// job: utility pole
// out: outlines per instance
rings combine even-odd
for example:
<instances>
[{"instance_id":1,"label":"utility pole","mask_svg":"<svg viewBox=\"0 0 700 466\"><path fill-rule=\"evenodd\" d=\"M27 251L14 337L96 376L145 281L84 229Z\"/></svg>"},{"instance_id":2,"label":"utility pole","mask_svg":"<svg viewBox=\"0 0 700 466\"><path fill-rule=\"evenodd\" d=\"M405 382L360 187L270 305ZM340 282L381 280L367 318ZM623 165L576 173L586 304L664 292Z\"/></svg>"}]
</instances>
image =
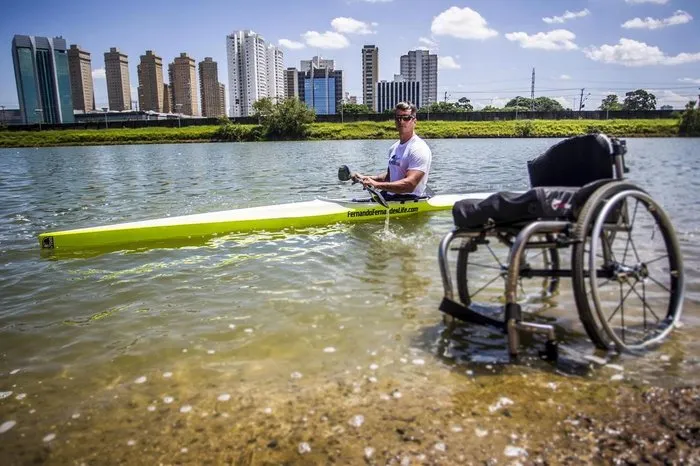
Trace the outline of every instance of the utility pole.
<instances>
[{"instance_id":1,"label":"utility pole","mask_svg":"<svg viewBox=\"0 0 700 466\"><path fill-rule=\"evenodd\" d=\"M580 100L579 105L579 111L580 113L585 106L584 103L588 96L590 96L590 93L586 94L586 96L584 99L584 94L585 88L581 88Z\"/></svg>"},{"instance_id":2,"label":"utility pole","mask_svg":"<svg viewBox=\"0 0 700 466\"><path fill-rule=\"evenodd\" d=\"M531 111L533 111L534 113L535 107L535 70L534 66L532 70L531 89Z\"/></svg>"},{"instance_id":3,"label":"utility pole","mask_svg":"<svg viewBox=\"0 0 700 466\"><path fill-rule=\"evenodd\" d=\"M4 126L5 122L5 107L4 105L0 105L0 109L2 109L2 122L0 124L2 126Z\"/></svg>"},{"instance_id":4,"label":"utility pole","mask_svg":"<svg viewBox=\"0 0 700 466\"><path fill-rule=\"evenodd\" d=\"M444 96L444 102L447 103L448 93L449 92L445 91Z\"/></svg>"}]
</instances>

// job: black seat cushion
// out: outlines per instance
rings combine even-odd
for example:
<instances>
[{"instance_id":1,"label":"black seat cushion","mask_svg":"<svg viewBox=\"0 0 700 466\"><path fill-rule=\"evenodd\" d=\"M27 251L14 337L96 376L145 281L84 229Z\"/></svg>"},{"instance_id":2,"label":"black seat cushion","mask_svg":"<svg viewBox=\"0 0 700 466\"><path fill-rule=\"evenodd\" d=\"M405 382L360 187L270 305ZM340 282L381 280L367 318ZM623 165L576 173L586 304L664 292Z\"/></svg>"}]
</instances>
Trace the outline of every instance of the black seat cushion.
<instances>
[{"instance_id":1,"label":"black seat cushion","mask_svg":"<svg viewBox=\"0 0 700 466\"><path fill-rule=\"evenodd\" d=\"M463 229L470 229L481 228L491 224L500 225L505 225L540 219L573 219L572 199L579 189L570 187L538 187L523 193L501 192L495 193L481 201L462 200L455 203L452 210L454 222L457 227Z\"/></svg>"}]
</instances>

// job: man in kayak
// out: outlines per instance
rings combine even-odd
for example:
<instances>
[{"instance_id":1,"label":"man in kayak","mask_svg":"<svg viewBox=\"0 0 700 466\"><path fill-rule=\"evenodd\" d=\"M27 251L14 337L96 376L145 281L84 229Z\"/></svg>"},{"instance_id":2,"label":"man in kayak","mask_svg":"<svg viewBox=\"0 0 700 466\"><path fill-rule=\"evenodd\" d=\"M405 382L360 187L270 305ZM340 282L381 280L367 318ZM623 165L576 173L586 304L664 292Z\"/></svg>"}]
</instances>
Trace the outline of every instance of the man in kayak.
<instances>
[{"instance_id":1,"label":"man in kayak","mask_svg":"<svg viewBox=\"0 0 700 466\"><path fill-rule=\"evenodd\" d=\"M369 186L390 193L384 197L388 199L425 197L428 193L426 191L432 157L432 153L425 141L415 134L417 108L413 103L401 102L395 106L395 122L399 135L399 140L392 145L389 151L389 159L387 172L380 175L374 176L354 174L352 179L362 183L365 187Z\"/></svg>"}]
</instances>

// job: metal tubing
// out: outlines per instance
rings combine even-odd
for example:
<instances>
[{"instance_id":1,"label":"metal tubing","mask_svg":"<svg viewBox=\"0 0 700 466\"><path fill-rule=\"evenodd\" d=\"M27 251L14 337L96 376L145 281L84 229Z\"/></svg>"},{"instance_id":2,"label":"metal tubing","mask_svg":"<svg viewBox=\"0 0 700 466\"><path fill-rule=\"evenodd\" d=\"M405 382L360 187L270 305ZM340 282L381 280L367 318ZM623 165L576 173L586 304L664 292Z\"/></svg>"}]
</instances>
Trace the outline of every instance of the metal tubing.
<instances>
[{"instance_id":1,"label":"metal tubing","mask_svg":"<svg viewBox=\"0 0 700 466\"><path fill-rule=\"evenodd\" d=\"M536 221L524 227L516 237L510 250L508 262L509 265L506 280L506 304L512 303L516 303L517 297L517 286L520 270L520 265L522 254L526 247L529 239L532 235L540 233L559 233L565 230L570 224L564 221Z\"/></svg>"},{"instance_id":2,"label":"metal tubing","mask_svg":"<svg viewBox=\"0 0 700 466\"><path fill-rule=\"evenodd\" d=\"M455 236L455 229L445 235L441 241L438 253L438 261L444 288L444 296L453 301L453 292L452 283L450 275L447 255L449 249L449 245Z\"/></svg>"}]
</instances>

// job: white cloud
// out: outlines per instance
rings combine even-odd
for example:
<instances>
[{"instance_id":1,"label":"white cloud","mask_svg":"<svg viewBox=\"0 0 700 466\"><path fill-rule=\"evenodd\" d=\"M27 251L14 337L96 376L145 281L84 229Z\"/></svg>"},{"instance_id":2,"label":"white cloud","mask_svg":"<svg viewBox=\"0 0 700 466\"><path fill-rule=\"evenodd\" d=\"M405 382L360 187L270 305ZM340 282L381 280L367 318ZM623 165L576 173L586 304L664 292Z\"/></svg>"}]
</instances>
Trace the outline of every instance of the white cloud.
<instances>
[{"instance_id":1,"label":"white cloud","mask_svg":"<svg viewBox=\"0 0 700 466\"><path fill-rule=\"evenodd\" d=\"M568 20L586 16L590 14L590 12L587 8L578 12L571 12L567 10L562 16L544 17L543 21L549 24L556 23L563 23Z\"/></svg>"},{"instance_id":2,"label":"white cloud","mask_svg":"<svg viewBox=\"0 0 700 466\"><path fill-rule=\"evenodd\" d=\"M678 81L685 82L687 82L695 84L700 84L700 79L696 79L684 77L685 78L679 78Z\"/></svg>"},{"instance_id":3,"label":"white cloud","mask_svg":"<svg viewBox=\"0 0 700 466\"><path fill-rule=\"evenodd\" d=\"M672 16L662 19L656 19L649 17L642 19L637 17L622 24L622 28L633 29L651 29L649 30L659 29L670 26L684 24L690 22L693 18L690 14L682 10L677 10Z\"/></svg>"},{"instance_id":4,"label":"white cloud","mask_svg":"<svg viewBox=\"0 0 700 466\"><path fill-rule=\"evenodd\" d=\"M372 27L376 27L378 23L367 23L347 17L338 17L331 20L331 25L338 33L353 34L360 34L364 35L371 34L375 34L376 32L372 30Z\"/></svg>"},{"instance_id":5,"label":"white cloud","mask_svg":"<svg viewBox=\"0 0 700 466\"><path fill-rule=\"evenodd\" d=\"M669 0L624 0L629 4L634 4L651 3L656 4L663 5L669 2Z\"/></svg>"},{"instance_id":6,"label":"white cloud","mask_svg":"<svg viewBox=\"0 0 700 466\"><path fill-rule=\"evenodd\" d=\"M571 78L572 77L566 74L563 74L559 76L559 79L562 80L570 80Z\"/></svg>"},{"instance_id":7,"label":"white cloud","mask_svg":"<svg viewBox=\"0 0 700 466\"><path fill-rule=\"evenodd\" d=\"M573 103L568 99L565 98L561 96L557 97L552 99L554 100L561 104L563 108L571 108L569 104Z\"/></svg>"},{"instance_id":8,"label":"white cloud","mask_svg":"<svg viewBox=\"0 0 700 466\"><path fill-rule=\"evenodd\" d=\"M305 46L303 43L287 39L280 39L278 42L280 46L289 49L295 50L304 48Z\"/></svg>"},{"instance_id":9,"label":"white cloud","mask_svg":"<svg viewBox=\"0 0 700 466\"><path fill-rule=\"evenodd\" d=\"M675 56L668 56L657 47L648 45L644 43L622 37L617 45L610 45L606 44L599 47L591 47L584 50L585 55L592 60L605 63L616 64L633 67L638 66L663 65L675 65L700 61L700 53L681 53Z\"/></svg>"},{"instance_id":10,"label":"white cloud","mask_svg":"<svg viewBox=\"0 0 700 466\"><path fill-rule=\"evenodd\" d=\"M349 42L346 37L341 34L335 32L329 31L322 33L315 31L308 31L302 34L302 36L309 47L324 49L341 49L349 46Z\"/></svg>"},{"instance_id":11,"label":"white cloud","mask_svg":"<svg viewBox=\"0 0 700 466\"><path fill-rule=\"evenodd\" d=\"M423 47L430 50L436 50L438 47L438 43L435 41L429 38L424 37L420 37L418 40L422 47Z\"/></svg>"},{"instance_id":12,"label":"white cloud","mask_svg":"<svg viewBox=\"0 0 700 466\"><path fill-rule=\"evenodd\" d=\"M576 36L570 31L562 29L557 29L546 33L542 32L532 35L522 32L509 33L504 36L509 40L519 42L522 48L530 48L548 50L573 50L579 48L573 41Z\"/></svg>"},{"instance_id":13,"label":"white cloud","mask_svg":"<svg viewBox=\"0 0 700 466\"><path fill-rule=\"evenodd\" d=\"M449 56L438 56L438 70L442 70L461 69L461 65L458 64L453 57Z\"/></svg>"},{"instance_id":14,"label":"white cloud","mask_svg":"<svg viewBox=\"0 0 700 466\"><path fill-rule=\"evenodd\" d=\"M99 68L92 71L92 78L95 79L106 79L106 77L105 68Z\"/></svg>"},{"instance_id":15,"label":"white cloud","mask_svg":"<svg viewBox=\"0 0 700 466\"><path fill-rule=\"evenodd\" d=\"M656 96L657 109L664 105L670 105L676 109L683 109L687 103L691 100L696 100L697 96L695 95L681 95L674 92L670 90L660 90L658 91L653 89L649 91Z\"/></svg>"},{"instance_id":16,"label":"white cloud","mask_svg":"<svg viewBox=\"0 0 700 466\"><path fill-rule=\"evenodd\" d=\"M436 35L445 35L463 39L478 39L482 40L497 36L498 32L488 27L487 22L479 13L467 7L463 8L459 8L453 6L441 13L433 19L431 27L431 32Z\"/></svg>"}]
</instances>

